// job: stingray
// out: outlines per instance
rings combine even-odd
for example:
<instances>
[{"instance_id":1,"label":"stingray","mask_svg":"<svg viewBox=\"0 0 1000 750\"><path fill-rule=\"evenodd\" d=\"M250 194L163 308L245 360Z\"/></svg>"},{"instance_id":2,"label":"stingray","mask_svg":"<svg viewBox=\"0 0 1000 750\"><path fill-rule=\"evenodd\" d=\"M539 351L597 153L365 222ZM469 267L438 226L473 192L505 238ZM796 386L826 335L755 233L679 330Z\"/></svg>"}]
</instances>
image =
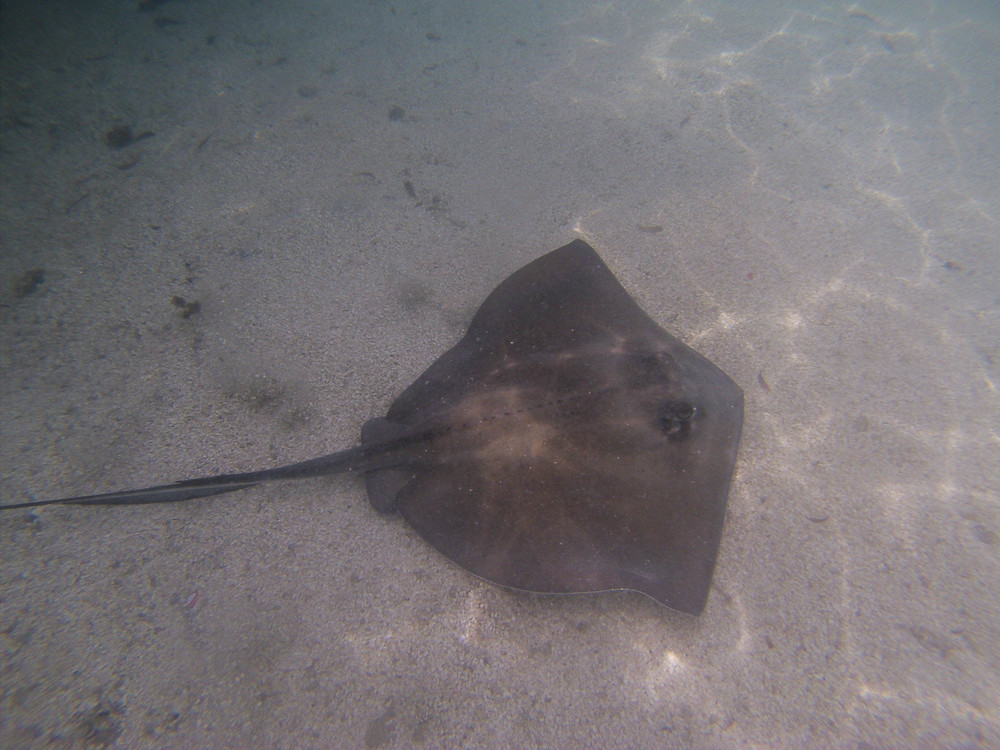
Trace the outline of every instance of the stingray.
<instances>
[{"instance_id":1,"label":"stingray","mask_svg":"<svg viewBox=\"0 0 1000 750\"><path fill-rule=\"evenodd\" d=\"M429 367L392 404L385 417L370 420L362 427L360 445L333 454L275 468L194 479L142 489L1 506L10 509L52 504L113 505L184 501L252 487L260 483L347 472L362 473L372 507L383 513L398 511L428 543L472 574L509 588L542 593L581 593L621 589L636 590L675 610L698 615L706 604L717 555L743 419L743 392L722 370L659 327L626 292L594 249L578 239L529 263L502 282L480 306L463 338Z\"/></svg>"}]
</instances>

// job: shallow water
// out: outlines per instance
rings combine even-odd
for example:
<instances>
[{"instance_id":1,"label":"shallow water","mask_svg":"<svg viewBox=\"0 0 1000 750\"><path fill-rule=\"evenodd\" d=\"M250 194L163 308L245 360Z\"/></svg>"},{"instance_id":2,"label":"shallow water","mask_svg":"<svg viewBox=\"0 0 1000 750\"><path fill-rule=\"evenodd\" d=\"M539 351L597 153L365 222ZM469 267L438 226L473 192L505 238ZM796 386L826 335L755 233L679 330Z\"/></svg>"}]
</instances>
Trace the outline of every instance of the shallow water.
<instances>
[{"instance_id":1,"label":"shallow water","mask_svg":"<svg viewBox=\"0 0 1000 750\"><path fill-rule=\"evenodd\" d=\"M3 502L100 491L287 462L338 450L460 335L482 298L513 269L579 235L592 243L652 318L728 372L746 391L745 430L713 590L699 619L670 612L638 594L550 597L512 593L477 580L438 555L401 521L378 516L352 478L308 481L183 505L113 509L52 508L0 517L0 629L4 644L0 744L6 747L887 747L1000 745L1000 514L997 445L1000 124L995 106L999 17L994 3L775 4L622 2L349 3L295 1L282 3L4 4L0 194L3 246L0 285L0 472Z\"/></svg>"}]
</instances>

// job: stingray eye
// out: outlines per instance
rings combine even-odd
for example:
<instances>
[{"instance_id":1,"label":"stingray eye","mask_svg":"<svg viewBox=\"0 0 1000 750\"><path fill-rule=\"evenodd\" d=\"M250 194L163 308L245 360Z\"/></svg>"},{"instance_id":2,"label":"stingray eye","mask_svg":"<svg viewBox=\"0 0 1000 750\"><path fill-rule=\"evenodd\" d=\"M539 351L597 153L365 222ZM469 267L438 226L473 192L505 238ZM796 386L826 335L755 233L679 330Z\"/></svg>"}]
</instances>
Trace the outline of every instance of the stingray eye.
<instances>
[{"instance_id":1,"label":"stingray eye","mask_svg":"<svg viewBox=\"0 0 1000 750\"><path fill-rule=\"evenodd\" d=\"M672 438L684 438L690 430L691 422L698 412L694 405L686 401L672 401L664 404L660 409L658 415L658 424L663 433Z\"/></svg>"}]
</instances>

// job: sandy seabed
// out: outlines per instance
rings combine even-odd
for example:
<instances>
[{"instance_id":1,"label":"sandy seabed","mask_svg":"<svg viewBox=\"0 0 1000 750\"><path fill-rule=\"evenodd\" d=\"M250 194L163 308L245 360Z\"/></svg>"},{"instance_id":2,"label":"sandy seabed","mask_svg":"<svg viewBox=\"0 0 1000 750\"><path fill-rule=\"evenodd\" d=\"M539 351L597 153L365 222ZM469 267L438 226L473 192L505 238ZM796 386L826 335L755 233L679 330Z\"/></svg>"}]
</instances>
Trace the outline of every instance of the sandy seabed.
<instances>
[{"instance_id":1,"label":"sandy seabed","mask_svg":"<svg viewBox=\"0 0 1000 750\"><path fill-rule=\"evenodd\" d=\"M373 513L356 478L315 479L185 504L108 509L52 507L0 516L0 745L6 748L346 748L350 747L953 748L1000 746L1000 317L1000 113L1000 15L994 2L803 3L609 2L62 2L6 2L0 10L0 335L0 498L4 503L95 492L290 462L341 449L460 334L483 297L515 268L577 236L590 241L652 318L728 372L746 391L745 427L712 594L699 619L672 612L633 592L561 597L519 594L482 582L441 557L398 518Z\"/></svg>"}]
</instances>

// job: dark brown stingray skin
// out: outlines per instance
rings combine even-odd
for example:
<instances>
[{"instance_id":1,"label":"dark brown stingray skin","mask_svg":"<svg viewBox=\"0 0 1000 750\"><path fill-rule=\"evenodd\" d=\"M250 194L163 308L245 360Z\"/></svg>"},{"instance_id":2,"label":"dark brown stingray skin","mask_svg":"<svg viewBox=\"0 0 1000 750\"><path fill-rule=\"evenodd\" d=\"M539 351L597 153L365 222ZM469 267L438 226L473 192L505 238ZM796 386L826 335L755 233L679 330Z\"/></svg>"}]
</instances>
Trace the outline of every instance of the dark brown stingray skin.
<instances>
[{"instance_id":1,"label":"dark brown stingray skin","mask_svg":"<svg viewBox=\"0 0 1000 750\"><path fill-rule=\"evenodd\" d=\"M577 239L521 268L497 287L483 303L460 342L443 355L395 400L386 416L366 423L359 447L283 467L195 479L136 490L0 506L7 509L59 503L105 505L181 501L250 487L260 482L350 471L365 473L370 503L381 512L399 511L420 534L447 557L483 579L526 591L564 593L633 588L676 610L700 614L707 599L724 521L728 489L736 458L743 414L743 393L724 372L660 328L634 303L592 247Z\"/></svg>"},{"instance_id":2,"label":"dark brown stingray skin","mask_svg":"<svg viewBox=\"0 0 1000 750\"><path fill-rule=\"evenodd\" d=\"M723 371L657 326L628 295L591 246L579 239L521 268L500 285L482 304L463 339L430 367L392 405L386 417L366 424L362 442L428 430L434 437L423 442L409 465L367 474L371 503L383 511L395 508L439 551L476 575L506 586L536 592L581 592L635 588L672 608L697 615L704 607L717 554L742 423L743 393Z\"/></svg>"}]
</instances>

